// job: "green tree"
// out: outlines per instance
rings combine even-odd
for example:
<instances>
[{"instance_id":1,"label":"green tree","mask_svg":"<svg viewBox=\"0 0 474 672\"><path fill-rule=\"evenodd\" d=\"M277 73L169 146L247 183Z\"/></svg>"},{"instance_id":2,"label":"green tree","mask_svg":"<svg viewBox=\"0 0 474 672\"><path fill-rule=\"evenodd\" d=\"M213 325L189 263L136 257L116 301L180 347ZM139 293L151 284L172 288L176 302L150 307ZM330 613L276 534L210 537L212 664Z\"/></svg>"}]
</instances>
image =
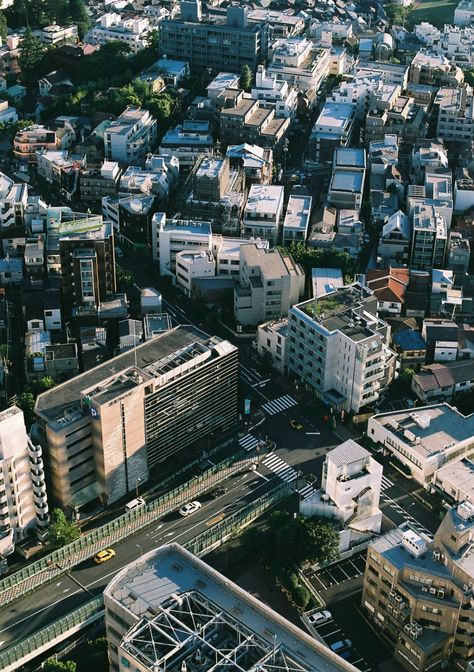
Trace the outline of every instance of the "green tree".
<instances>
[{"instance_id":1,"label":"green tree","mask_svg":"<svg viewBox=\"0 0 474 672\"><path fill-rule=\"evenodd\" d=\"M67 520L64 513L61 509L55 508L51 515L51 524L48 531L48 538L51 543L57 546L64 546L74 541L80 537L80 531L77 525L68 521Z\"/></svg>"},{"instance_id":2,"label":"green tree","mask_svg":"<svg viewBox=\"0 0 474 672\"><path fill-rule=\"evenodd\" d=\"M18 395L17 402L17 406L24 412L25 424L28 431L35 418L34 410L35 404L35 397L30 391L26 391Z\"/></svg>"},{"instance_id":3,"label":"green tree","mask_svg":"<svg viewBox=\"0 0 474 672\"><path fill-rule=\"evenodd\" d=\"M43 672L76 672L77 666L75 662L71 660L64 661L51 659L42 664L42 668Z\"/></svg>"},{"instance_id":4,"label":"green tree","mask_svg":"<svg viewBox=\"0 0 474 672\"><path fill-rule=\"evenodd\" d=\"M69 0L68 10L72 23L76 24L78 28L78 33L81 40L90 27L91 23L84 0Z\"/></svg>"},{"instance_id":5,"label":"green tree","mask_svg":"<svg viewBox=\"0 0 474 672\"><path fill-rule=\"evenodd\" d=\"M5 14L2 12L0 12L0 37L2 41L2 44L6 42L7 37L8 33L7 26L7 20Z\"/></svg>"},{"instance_id":6,"label":"green tree","mask_svg":"<svg viewBox=\"0 0 474 672\"><path fill-rule=\"evenodd\" d=\"M410 14L411 10L395 2L391 2L383 7L391 23L404 26Z\"/></svg>"},{"instance_id":7,"label":"green tree","mask_svg":"<svg viewBox=\"0 0 474 672\"><path fill-rule=\"evenodd\" d=\"M244 64L241 71L240 80L240 88L246 91L250 91L252 80L252 72L250 68L247 64Z\"/></svg>"},{"instance_id":8,"label":"green tree","mask_svg":"<svg viewBox=\"0 0 474 672\"><path fill-rule=\"evenodd\" d=\"M25 32L20 44L19 64L21 69L21 76L23 81L27 83L32 83L38 79L42 73L42 66L45 53L45 48L41 41L33 35L31 28L28 27Z\"/></svg>"}]
</instances>

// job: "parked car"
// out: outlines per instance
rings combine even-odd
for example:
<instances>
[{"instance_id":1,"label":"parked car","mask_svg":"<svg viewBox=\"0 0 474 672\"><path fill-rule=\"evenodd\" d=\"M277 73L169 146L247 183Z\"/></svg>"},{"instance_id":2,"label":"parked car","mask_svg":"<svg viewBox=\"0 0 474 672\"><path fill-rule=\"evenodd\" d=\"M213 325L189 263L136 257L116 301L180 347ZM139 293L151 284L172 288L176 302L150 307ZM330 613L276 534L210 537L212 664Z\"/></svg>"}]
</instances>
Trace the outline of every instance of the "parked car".
<instances>
[{"instance_id":1,"label":"parked car","mask_svg":"<svg viewBox=\"0 0 474 672\"><path fill-rule=\"evenodd\" d=\"M332 616L330 612L326 610L316 612L307 617L309 621L312 625L320 625L332 620Z\"/></svg>"},{"instance_id":2,"label":"parked car","mask_svg":"<svg viewBox=\"0 0 474 672\"><path fill-rule=\"evenodd\" d=\"M223 486L219 486L210 491L209 495L214 499L215 499L225 494L226 494L227 490L228 489Z\"/></svg>"},{"instance_id":3,"label":"parked car","mask_svg":"<svg viewBox=\"0 0 474 672\"><path fill-rule=\"evenodd\" d=\"M200 509L202 505L199 501L192 501L183 506L179 511L179 513L182 517L186 517L196 512Z\"/></svg>"},{"instance_id":4,"label":"parked car","mask_svg":"<svg viewBox=\"0 0 474 672\"><path fill-rule=\"evenodd\" d=\"M98 552L94 557L94 562L97 564L101 564L113 558L116 554L114 550L110 548L107 548L102 551Z\"/></svg>"},{"instance_id":5,"label":"parked car","mask_svg":"<svg viewBox=\"0 0 474 672\"><path fill-rule=\"evenodd\" d=\"M146 502L145 501L142 497L138 497L138 498L132 500L125 505L125 512L127 513L139 507L144 506Z\"/></svg>"},{"instance_id":6,"label":"parked car","mask_svg":"<svg viewBox=\"0 0 474 672\"><path fill-rule=\"evenodd\" d=\"M303 429L303 425L296 420L295 419L291 419L289 425L294 429L299 431Z\"/></svg>"},{"instance_id":7,"label":"parked car","mask_svg":"<svg viewBox=\"0 0 474 672\"><path fill-rule=\"evenodd\" d=\"M339 655L349 652L352 647L352 642L348 639L344 639L336 642L330 645L330 649L335 653Z\"/></svg>"}]
</instances>

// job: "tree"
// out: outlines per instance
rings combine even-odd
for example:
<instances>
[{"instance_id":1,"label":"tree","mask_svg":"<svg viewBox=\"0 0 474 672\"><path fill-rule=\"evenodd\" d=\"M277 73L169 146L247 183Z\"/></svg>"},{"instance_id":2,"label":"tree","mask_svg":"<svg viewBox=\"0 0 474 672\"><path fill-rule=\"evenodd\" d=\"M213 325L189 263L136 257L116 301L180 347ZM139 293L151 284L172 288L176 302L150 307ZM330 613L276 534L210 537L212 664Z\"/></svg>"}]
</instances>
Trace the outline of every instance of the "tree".
<instances>
[{"instance_id":1,"label":"tree","mask_svg":"<svg viewBox=\"0 0 474 672\"><path fill-rule=\"evenodd\" d=\"M403 26L408 18L411 11L410 9L399 4L395 2L392 2L384 6L384 9L388 17L392 24L402 25Z\"/></svg>"},{"instance_id":2,"label":"tree","mask_svg":"<svg viewBox=\"0 0 474 672\"><path fill-rule=\"evenodd\" d=\"M80 537L80 531L77 525L68 521L67 520L64 513L61 509L55 508L51 515L51 524L48 531L48 538L51 543L57 546L64 546L74 541Z\"/></svg>"},{"instance_id":3,"label":"tree","mask_svg":"<svg viewBox=\"0 0 474 672\"><path fill-rule=\"evenodd\" d=\"M90 27L91 23L85 4L83 0L69 0L69 4L68 9L71 22L77 25L79 37L82 39Z\"/></svg>"},{"instance_id":4,"label":"tree","mask_svg":"<svg viewBox=\"0 0 474 672\"><path fill-rule=\"evenodd\" d=\"M0 37L2 41L2 44L6 42L7 37L8 33L7 24L7 20L5 14L2 12L0 12Z\"/></svg>"},{"instance_id":5,"label":"tree","mask_svg":"<svg viewBox=\"0 0 474 672\"><path fill-rule=\"evenodd\" d=\"M43 672L76 672L77 666L75 662L71 660L64 661L51 659L45 662L42 667Z\"/></svg>"},{"instance_id":6,"label":"tree","mask_svg":"<svg viewBox=\"0 0 474 672\"><path fill-rule=\"evenodd\" d=\"M241 71L240 80L240 88L244 89L245 91L249 91L251 86L252 80L252 72L250 68L247 64L244 64Z\"/></svg>"},{"instance_id":7,"label":"tree","mask_svg":"<svg viewBox=\"0 0 474 672\"><path fill-rule=\"evenodd\" d=\"M22 80L28 83L36 81L42 75L41 68L45 53L45 49L41 41L33 35L31 28L28 27L25 32L20 44L19 64L21 69L21 74Z\"/></svg>"},{"instance_id":8,"label":"tree","mask_svg":"<svg viewBox=\"0 0 474 672\"><path fill-rule=\"evenodd\" d=\"M34 410L35 404L35 398L31 391L25 391L18 396L17 401L17 406L23 411L24 415L26 428L29 429L35 418Z\"/></svg>"}]
</instances>

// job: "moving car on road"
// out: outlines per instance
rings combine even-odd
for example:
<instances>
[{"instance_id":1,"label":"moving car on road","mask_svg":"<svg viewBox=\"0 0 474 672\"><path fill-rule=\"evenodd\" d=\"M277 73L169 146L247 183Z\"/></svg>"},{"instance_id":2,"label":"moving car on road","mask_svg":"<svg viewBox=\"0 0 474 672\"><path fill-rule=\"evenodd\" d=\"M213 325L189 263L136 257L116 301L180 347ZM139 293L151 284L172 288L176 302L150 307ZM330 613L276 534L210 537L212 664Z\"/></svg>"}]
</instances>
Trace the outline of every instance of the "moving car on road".
<instances>
[{"instance_id":1,"label":"moving car on road","mask_svg":"<svg viewBox=\"0 0 474 672\"><path fill-rule=\"evenodd\" d=\"M219 497L225 494L226 494L227 490L228 489L223 486L218 486L209 492L209 494L213 499L217 499Z\"/></svg>"},{"instance_id":2,"label":"moving car on road","mask_svg":"<svg viewBox=\"0 0 474 672\"><path fill-rule=\"evenodd\" d=\"M109 548L107 548L97 553L94 557L94 562L97 564L101 564L115 557L116 553L113 549Z\"/></svg>"},{"instance_id":3,"label":"moving car on road","mask_svg":"<svg viewBox=\"0 0 474 672\"><path fill-rule=\"evenodd\" d=\"M179 514L183 517L186 517L196 512L200 509L202 505L199 501L193 501L186 504L179 510Z\"/></svg>"},{"instance_id":4,"label":"moving car on road","mask_svg":"<svg viewBox=\"0 0 474 672\"><path fill-rule=\"evenodd\" d=\"M309 621L314 626L323 624L331 620L332 620L332 616L330 612L326 610L322 611L316 612L307 617Z\"/></svg>"}]
</instances>

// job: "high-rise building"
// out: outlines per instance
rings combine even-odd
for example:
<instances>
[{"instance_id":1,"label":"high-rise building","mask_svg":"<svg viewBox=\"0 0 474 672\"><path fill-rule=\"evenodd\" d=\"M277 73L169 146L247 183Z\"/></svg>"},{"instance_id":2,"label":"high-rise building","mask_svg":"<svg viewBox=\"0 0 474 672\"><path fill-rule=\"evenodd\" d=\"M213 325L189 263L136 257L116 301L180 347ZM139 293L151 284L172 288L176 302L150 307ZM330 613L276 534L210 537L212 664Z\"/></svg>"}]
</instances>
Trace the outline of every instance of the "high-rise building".
<instances>
[{"instance_id":1,"label":"high-rise building","mask_svg":"<svg viewBox=\"0 0 474 672\"><path fill-rule=\"evenodd\" d=\"M49 522L49 514L43 466L41 447L32 443L26 431L23 413L18 407L14 406L0 413L0 559L14 552L14 544L24 538L28 532L35 530L40 533L45 530Z\"/></svg>"},{"instance_id":2,"label":"high-rise building","mask_svg":"<svg viewBox=\"0 0 474 672\"><path fill-rule=\"evenodd\" d=\"M137 484L147 481L151 469L159 470L161 464L187 449L200 439L216 431L229 429L236 420L238 368L237 348L228 342L209 336L192 326L179 326L38 396L35 410L51 481L51 495L63 506L78 507L98 497L108 505L134 491Z\"/></svg>"},{"instance_id":3,"label":"high-rise building","mask_svg":"<svg viewBox=\"0 0 474 672\"><path fill-rule=\"evenodd\" d=\"M104 591L105 613L110 668L111 672L153 672L165 669L170 672L182 672L230 670L234 672L276 672L280 670L304 672L357 672L355 667L333 652L319 640L307 634L178 544L172 543L149 552L125 567L115 575Z\"/></svg>"},{"instance_id":4,"label":"high-rise building","mask_svg":"<svg viewBox=\"0 0 474 672\"><path fill-rule=\"evenodd\" d=\"M64 304L69 308L81 306L96 306L112 297L116 290L115 260L114 251L114 236L112 226L109 222L81 229L80 224L78 229L73 225L67 230L61 233L59 239L59 248L61 264L62 291Z\"/></svg>"},{"instance_id":5,"label":"high-rise building","mask_svg":"<svg viewBox=\"0 0 474 672\"><path fill-rule=\"evenodd\" d=\"M362 604L368 615L394 646L394 656L400 668L420 672L444 669L449 659L455 670L470 671L474 653L473 591L474 573L474 553L472 541L474 532L474 505L466 502L447 511L433 539L406 523L371 543L368 548L363 590Z\"/></svg>"},{"instance_id":6,"label":"high-rise building","mask_svg":"<svg viewBox=\"0 0 474 672\"><path fill-rule=\"evenodd\" d=\"M395 368L395 353L389 349L390 326L377 316L377 299L372 291L358 283L354 283L320 297L293 306L289 312L289 325L287 348L288 370L319 397L335 408L357 413L361 407L377 400L381 392L393 377Z\"/></svg>"}]
</instances>

